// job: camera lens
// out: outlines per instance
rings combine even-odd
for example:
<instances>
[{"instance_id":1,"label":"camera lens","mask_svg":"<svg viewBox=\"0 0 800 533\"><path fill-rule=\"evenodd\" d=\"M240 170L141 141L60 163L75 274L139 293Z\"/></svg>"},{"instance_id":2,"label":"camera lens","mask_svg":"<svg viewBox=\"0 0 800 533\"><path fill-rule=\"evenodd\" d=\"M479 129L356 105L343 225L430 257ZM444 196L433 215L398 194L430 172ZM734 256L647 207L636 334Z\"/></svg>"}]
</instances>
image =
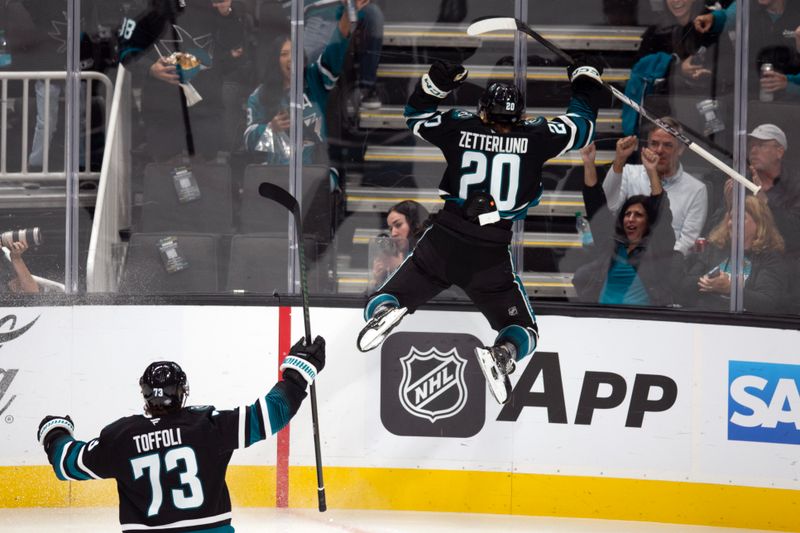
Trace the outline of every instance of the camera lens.
<instances>
[{"instance_id":1,"label":"camera lens","mask_svg":"<svg viewBox=\"0 0 800 533\"><path fill-rule=\"evenodd\" d=\"M5 248L10 248L14 242L21 242L28 246L36 246L40 245L42 241L40 228L35 227L33 228L27 228L23 229L6 231L0 234L0 242Z\"/></svg>"}]
</instances>

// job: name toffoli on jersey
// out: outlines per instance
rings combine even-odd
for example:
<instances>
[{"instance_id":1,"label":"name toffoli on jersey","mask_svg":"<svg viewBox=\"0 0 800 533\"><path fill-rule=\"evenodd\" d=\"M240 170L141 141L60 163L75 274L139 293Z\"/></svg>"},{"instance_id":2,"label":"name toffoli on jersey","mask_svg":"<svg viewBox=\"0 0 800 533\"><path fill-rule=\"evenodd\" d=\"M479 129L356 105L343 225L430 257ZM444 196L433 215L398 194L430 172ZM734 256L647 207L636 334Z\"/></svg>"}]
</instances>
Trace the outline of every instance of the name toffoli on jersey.
<instances>
[{"instance_id":1,"label":"name toffoli on jersey","mask_svg":"<svg viewBox=\"0 0 800 533\"><path fill-rule=\"evenodd\" d=\"M520 154L527 153L528 149L528 138L504 137L464 131L461 131L461 137L459 141L459 147L482 151L505 153L515 153Z\"/></svg>"}]
</instances>

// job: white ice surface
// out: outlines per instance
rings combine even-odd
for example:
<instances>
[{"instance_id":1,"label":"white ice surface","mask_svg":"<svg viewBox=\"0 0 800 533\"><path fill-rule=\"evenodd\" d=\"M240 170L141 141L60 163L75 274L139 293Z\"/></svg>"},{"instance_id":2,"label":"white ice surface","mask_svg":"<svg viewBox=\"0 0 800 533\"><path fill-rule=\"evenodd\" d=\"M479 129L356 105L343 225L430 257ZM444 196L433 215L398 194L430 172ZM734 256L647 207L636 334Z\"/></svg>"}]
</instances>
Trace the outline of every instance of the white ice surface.
<instances>
[{"instance_id":1,"label":"white ice surface","mask_svg":"<svg viewBox=\"0 0 800 533\"><path fill-rule=\"evenodd\" d=\"M334 510L323 513L308 509L240 508L233 511L233 525L238 533L433 533L451 532L558 533L755 533L763 530L753 530L635 522L477 514ZM59 509L28 508L24 509L0 509L0 532L41 533L68 531L79 531L83 533L106 533L119 531L116 509L107 508Z\"/></svg>"}]
</instances>

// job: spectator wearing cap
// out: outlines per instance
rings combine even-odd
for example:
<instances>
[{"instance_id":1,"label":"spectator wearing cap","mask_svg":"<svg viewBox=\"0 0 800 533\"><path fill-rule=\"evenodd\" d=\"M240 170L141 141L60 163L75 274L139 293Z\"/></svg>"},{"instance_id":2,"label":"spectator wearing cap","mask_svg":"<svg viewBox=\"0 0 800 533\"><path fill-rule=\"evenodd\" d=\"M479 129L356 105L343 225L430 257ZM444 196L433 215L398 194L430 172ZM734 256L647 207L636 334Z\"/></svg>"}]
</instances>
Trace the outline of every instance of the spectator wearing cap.
<instances>
[{"instance_id":1,"label":"spectator wearing cap","mask_svg":"<svg viewBox=\"0 0 800 533\"><path fill-rule=\"evenodd\" d=\"M762 187L757 196L767 203L774 216L777 227L785 241L787 253L791 256L800 257L800 176L790 172L784 160L788 147L786 135L779 127L773 124L761 124L748 133L749 141L748 159L752 182Z\"/></svg>"}]
</instances>

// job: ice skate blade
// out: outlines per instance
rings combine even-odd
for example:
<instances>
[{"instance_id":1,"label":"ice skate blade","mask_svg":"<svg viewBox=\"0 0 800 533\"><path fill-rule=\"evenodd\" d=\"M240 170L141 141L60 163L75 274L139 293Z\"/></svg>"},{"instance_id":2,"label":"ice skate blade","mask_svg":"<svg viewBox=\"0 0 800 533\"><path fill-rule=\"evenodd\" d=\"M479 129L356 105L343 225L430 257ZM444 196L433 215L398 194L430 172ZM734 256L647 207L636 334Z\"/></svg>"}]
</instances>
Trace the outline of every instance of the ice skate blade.
<instances>
[{"instance_id":1,"label":"ice skate blade","mask_svg":"<svg viewBox=\"0 0 800 533\"><path fill-rule=\"evenodd\" d=\"M499 371L489 349L479 347L475 347L475 353L480 367L485 377L490 390L498 403L503 404L507 403L510 398L512 390L511 384L508 376Z\"/></svg>"},{"instance_id":2,"label":"ice skate blade","mask_svg":"<svg viewBox=\"0 0 800 533\"><path fill-rule=\"evenodd\" d=\"M371 319L361 331L358 336L357 345L358 349L362 352L368 352L378 347L389 334L399 323L408 310L404 307L402 308L395 308L391 310L383 316Z\"/></svg>"}]
</instances>

